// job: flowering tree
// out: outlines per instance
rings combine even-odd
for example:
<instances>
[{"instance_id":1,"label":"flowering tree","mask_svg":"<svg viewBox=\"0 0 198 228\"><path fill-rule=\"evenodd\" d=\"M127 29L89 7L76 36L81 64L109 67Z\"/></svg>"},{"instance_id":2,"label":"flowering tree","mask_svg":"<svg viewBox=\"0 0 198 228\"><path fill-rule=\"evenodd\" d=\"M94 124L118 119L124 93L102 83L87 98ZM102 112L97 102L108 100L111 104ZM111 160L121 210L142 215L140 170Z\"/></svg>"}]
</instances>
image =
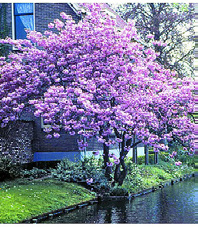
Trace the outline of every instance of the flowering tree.
<instances>
[{"instance_id":1,"label":"flowering tree","mask_svg":"<svg viewBox=\"0 0 198 228\"><path fill-rule=\"evenodd\" d=\"M86 5L90 12L84 19L77 24L65 13L61 13L61 17L65 20L65 23L57 19L49 25L50 31L46 31L44 35L34 31L29 31L27 37L30 41L13 41L9 39L0 42L13 44L15 42L21 52L15 55L11 54L9 63L2 61L1 75L8 78L7 69L16 76L17 83L8 81L9 86L5 95L1 100L3 106L5 98L9 97L9 114L3 112L1 119L3 123L16 118L15 112L21 111L26 106L23 100L29 101L26 105L33 105L35 109L34 115L44 117L44 123L52 125L45 129L47 139L60 137L59 133L62 128L71 135L80 135L78 142L80 150L84 149L87 145L82 138L96 137L98 141L104 145L104 164L108 172L108 167L113 165L109 162L109 147L117 143L120 149L120 154L119 158L114 157L115 166L114 181L121 185L127 173L127 169L124 160L129 150L141 142L147 145L153 146L156 152L164 148L164 144L159 144L161 139L178 140L187 146L192 146L190 133L192 129L191 123L187 115L193 108L193 101L191 96L192 82L186 79L182 80L176 77L175 73L163 68L155 61L158 55L152 48L145 49L141 43L133 41L138 39L133 22L129 22L123 30L119 31L116 27L116 22L109 16L101 12L101 4ZM133 141L135 134L137 141ZM114 139L109 137L115 135ZM58 32L53 32L54 28ZM14 92L10 94L13 88Z\"/></svg>"}]
</instances>

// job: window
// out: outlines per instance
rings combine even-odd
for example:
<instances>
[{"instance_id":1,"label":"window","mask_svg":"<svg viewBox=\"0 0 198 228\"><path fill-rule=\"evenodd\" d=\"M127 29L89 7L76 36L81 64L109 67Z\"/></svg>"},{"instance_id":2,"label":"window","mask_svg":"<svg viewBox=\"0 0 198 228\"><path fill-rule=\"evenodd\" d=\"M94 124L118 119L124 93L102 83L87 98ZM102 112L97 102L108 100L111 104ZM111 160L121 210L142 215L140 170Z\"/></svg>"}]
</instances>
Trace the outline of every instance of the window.
<instances>
[{"instance_id":1,"label":"window","mask_svg":"<svg viewBox=\"0 0 198 228\"><path fill-rule=\"evenodd\" d=\"M42 116L41 118L41 127L42 129L46 128L50 128L53 127L49 124L44 123L44 120Z\"/></svg>"},{"instance_id":2,"label":"window","mask_svg":"<svg viewBox=\"0 0 198 228\"><path fill-rule=\"evenodd\" d=\"M34 30L34 4L32 3L13 3L13 38L16 39L26 39L26 33L25 29Z\"/></svg>"}]
</instances>

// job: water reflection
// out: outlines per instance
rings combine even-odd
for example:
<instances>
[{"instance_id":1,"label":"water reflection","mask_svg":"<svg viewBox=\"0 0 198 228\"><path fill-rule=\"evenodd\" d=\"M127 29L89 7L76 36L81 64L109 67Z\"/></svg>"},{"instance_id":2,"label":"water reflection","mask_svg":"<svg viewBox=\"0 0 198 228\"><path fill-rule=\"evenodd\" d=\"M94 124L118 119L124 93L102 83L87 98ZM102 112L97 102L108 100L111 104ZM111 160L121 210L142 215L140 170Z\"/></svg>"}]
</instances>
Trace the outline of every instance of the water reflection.
<instances>
[{"instance_id":1,"label":"water reflection","mask_svg":"<svg viewBox=\"0 0 198 228\"><path fill-rule=\"evenodd\" d=\"M192 180L182 182L173 186L170 186L163 189L150 194L135 198L128 201L121 201L103 202L100 204L92 205L72 212L44 222L45 223L98 223L102 224L107 223L136 223L134 224L143 223L181 223L194 224L198 222L198 184L195 178L190 179Z\"/></svg>"}]
</instances>

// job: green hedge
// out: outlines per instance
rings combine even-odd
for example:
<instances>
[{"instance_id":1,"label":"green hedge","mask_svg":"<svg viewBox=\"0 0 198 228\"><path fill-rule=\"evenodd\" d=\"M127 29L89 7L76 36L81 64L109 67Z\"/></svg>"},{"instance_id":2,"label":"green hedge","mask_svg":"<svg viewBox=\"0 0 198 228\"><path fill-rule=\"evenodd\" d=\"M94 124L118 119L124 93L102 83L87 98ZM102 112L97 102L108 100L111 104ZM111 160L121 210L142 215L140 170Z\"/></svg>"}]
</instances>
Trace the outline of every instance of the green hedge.
<instances>
[{"instance_id":1,"label":"green hedge","mask_svg":"<svg viewBox=\"0 0 198 228\"><path fill-rule=\"evenodd\" d=\"M140 165L145 164L145 156L143 155L139 156L137 158L137 164ZM150 164L154 164L154 154L149 154L149 162Z\"/></svg>"},{"instance_id":2,"label":"green hedge","mask_svg":"<svg viewBox=\"0 0 198 228\"><path fill-rule=\"evenodd\" d=\"M159 160L166 161L167 161L167 156L170 154L167 152L163 152L159 153ZM145 164L145 155L140 155L142 156L138 156L137 159L137 164L140 165ZM154 164L154 153L149 151L150 152L149 157L149 164Z\"/></svg>"}]
</instances>

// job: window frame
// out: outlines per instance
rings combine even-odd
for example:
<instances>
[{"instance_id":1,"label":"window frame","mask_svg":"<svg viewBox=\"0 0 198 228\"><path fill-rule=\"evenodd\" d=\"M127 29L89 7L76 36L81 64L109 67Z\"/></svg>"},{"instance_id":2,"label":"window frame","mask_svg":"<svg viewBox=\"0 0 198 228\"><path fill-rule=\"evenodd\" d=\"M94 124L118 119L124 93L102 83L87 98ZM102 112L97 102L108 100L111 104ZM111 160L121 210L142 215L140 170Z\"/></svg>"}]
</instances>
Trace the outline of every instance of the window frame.
<instances>
[{"instance_id":1,"label":"window frame","mask_svg":"<svg viewBox=\"0 0 198 228\"><path fill-rule=\"evenodd\" d=\"M44 123L44 119L41 115L40 119L41 127L42 130L46 128L52 128L52 125L50 124L46 124Z\"/></svg>"},{"instance_id":2,"label":"window frame","mask_svg":"<svg viewBox=\"0 0 198 228\"><path fill-rule=\"evenodd\" d=\"M15 19L16 15L15 17L15 13L14 9L15 11L14 4L16 3L11 3L12 5L12 38L13 40L17 40L16 37L16 26ZM34 30L32 31L35 31L35 3L31 3L33 4L33 14L34 26ZM15 47L13 47L13 50L17 50L17 48ZM25 14L23 15L27 15L29 14ZM32 15L31 13L30 15Z\"/></svg>"}]
</instances>

